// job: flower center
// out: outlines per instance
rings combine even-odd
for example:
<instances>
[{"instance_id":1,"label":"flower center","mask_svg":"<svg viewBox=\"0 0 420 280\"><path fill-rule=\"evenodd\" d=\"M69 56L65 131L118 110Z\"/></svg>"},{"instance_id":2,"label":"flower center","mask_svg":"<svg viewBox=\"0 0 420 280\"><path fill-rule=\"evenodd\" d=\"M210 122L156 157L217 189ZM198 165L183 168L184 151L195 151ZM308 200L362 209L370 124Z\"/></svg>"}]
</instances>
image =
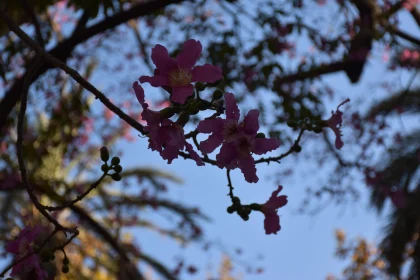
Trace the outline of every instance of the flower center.
<instances>
[{"instance_id":1,"label":"flower center","mask_svg":"<svg viewBox=\"0 0 420 280\"><path fill-rule=\"evenodd\" d=\"M251 139L248 137L242 136L244 137L240 137L237 141L237 145L236 145L238 153L243 156L247 156L248 155L252 152L252 148Z\"/></svg>"},{"instance_id":2,"label":"flower center","mask_svg":"<svg viewBox=\"0 0 420 280\"><path fill-rule=\"evenodd\" d=\"M239 128L237 123L235 122L237 121L233 121L229 122L229 121L225 124L224 131L224 140L228 143L235 141L236 138L239 133Z\"/></svg>"},{"instance_id":3,"label":"flower center","mask_svg":"<svg viewBox=\"0 0 420 280\"><path fill-rule=\"evenodd\" d=\"M169 78L171 86L184 86L190 83L191 83L192 76L190 72L184 69L176 69L169 74Z\"/></svg>"}]
</instances>

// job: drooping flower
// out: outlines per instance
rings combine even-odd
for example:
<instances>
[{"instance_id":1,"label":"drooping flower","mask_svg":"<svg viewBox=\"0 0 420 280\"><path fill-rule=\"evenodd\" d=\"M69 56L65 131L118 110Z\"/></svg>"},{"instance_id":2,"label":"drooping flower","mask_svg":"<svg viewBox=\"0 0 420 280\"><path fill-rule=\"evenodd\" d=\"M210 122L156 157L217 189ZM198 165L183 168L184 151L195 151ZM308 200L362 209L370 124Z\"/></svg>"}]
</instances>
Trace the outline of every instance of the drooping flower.
<instances>
[{"instance_id":1,"label":"drooping flower","mask_svg":"<svg viewBox=\"0 0 420 280\"><path fill-rule=\"evenodd\" d=\"M282 207L286 205L288 201L285 195L278 196L279 192L282 190L283 186L278 186L277 190L273 192L271 196L266 203L262 205L261 211L262 211L265 217L264 222L264 227L267 235L272 234L276 234L281 229L279 216L277 213L277 209Z\"/></svg>"},{"instance_id":2,"label":"drooping flower","mask_svg":"<svg viewBox=\"0 0 420 280\"><path fill-rule=\"evenodd\" d=\"M141 83L148 82L154 87L167 87L171 88L171 100L177 103L184 104L186 99L193 94L193 87L192 82L212 83L222 79L222 71L220 67L207 64L200 66L194 66L198 59L202 51L202 46L200 42L192 39L185 41L181 53L174 59L170 57L168 51L164 46L157 44L152 50L152 60L156 67L154 72L154 76L141 76L139 80Z\"/></svg>"},{"instance_id":3,"label":"drooping flower","mask_svg":"<svg viewBox=\"0 0 420 280\"><path fill-rule=\"evenodd\" d=\"M327 125L327 126L331 128L335 134L336 138L335 142L335 146L338 150L342 148L344 144L342 140L341 141L341 136L342 136L340 128L342 127L342 118L343 112L338 109L343 105L348 102L350 102L350 99L347 99L341 103L337 106L337 108L336 112L332 112L332 116L326 121Z\"/></svg>"},{"instance_id":4,"label":"drooping flower","mask_svg":"<svg viewBox=\"0 0 420 280\"><path fill-rule=\"evenodd\" d=\"M149 133L149 148L154 151L158 151L163 159L167 160L169 165L173 159L177 158L180 150L186 150L193 160L195 160L198 166L202 166L204 164L199 156L194 150L191 144L190 144L185 140L183 128L181 126L169 119L163 118L159 112L148 109L149 105L145 101L144 89L136 82L133 82L133 88L137 98L143 109L141 116L148 123L144 130Z\"/></svg>"},{"instance_id":5,"label":"drooping flower","mask_svg":"<svg viewBox=\"0 0 420 280\"><path fill-rule=\"evenodd\" d=\"M211 133L208 139L200 143L200 150L204 153L212 153L218 146L222 145L220 152L216 157L218 167L232 169L239 167L244 175L247 182L254 183L258 182L255 164L252 154L261 155L278 148L281 144L279 139L275 138L260 138L256 137L258 132L259 126L258 118L260 113L256 110L250 110L241 123L239 121L240 115L240 111L232 93L225 93L226 119L218 118L202 120L199 124L197 130L202 133Z\"/></svg>"},{"instance_id":6,"label":"drooping flower","mask_svg":"<svg viewBox=\"0 0 420 280\"><path fill-rule=\"evenodd\" d=\"M34 251L33 247L33 243L39 234L42 230L42 226L35 226L33 227L27 227L22 230L19 235L16 239L7 243L6 248L7 252L15 254L16 259L19 259ZM48 274L40 266L41 262L40 258L37 254L33 254L26 258L14 266L11 273L12 277L22 271L27 272L34 271L36 275L36 280L43 280L47 278Z\"/></svg>"}]
</instances>

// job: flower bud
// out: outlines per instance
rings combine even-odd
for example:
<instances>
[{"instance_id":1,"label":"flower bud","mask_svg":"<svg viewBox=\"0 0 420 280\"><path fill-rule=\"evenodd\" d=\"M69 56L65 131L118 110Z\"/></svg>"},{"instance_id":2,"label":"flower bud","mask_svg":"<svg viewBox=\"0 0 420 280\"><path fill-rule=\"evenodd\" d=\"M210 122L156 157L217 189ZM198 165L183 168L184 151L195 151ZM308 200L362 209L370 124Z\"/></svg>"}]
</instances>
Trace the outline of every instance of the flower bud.
<instances>
[{"instance_id":1,"label":"flower bud","mask_svg":"<svg viewBox=\"0 0 420 280\"><path fill-rule=\"evenodd\" d=\"M213 96L212 99L215 100L221 99L223 96L223 91L219 89L217 89L213 92Z\"/></svg>"},{"instance_id":2,"label":"flower bud","mask_svg":"<svg viewBox=\"0 0 420 280\"><path fill-rule=\"evenodd\" d=\"M100 150L100 156L102 161L106 162L109 158L109 153L107 147L103 146Z\"/></svg>"},{"instance_id":3,"label":"flower bud","mask_svg":"<svg viewBox=\"0 0 420 280\"><path fill-rule=\"evenodd\" d=\"M201 91L206 90L204 89L208 86L207 85L200 82L197 82L195 85L195 87L197 91Z\"/></svg>"},{"instance_id":4,"label":"flower bud","mask_svg":"<svg viewBox=\"0 0 420 280\"><path fill-rule=\"evenodd\" d=\"M68 265L69 264L69 260L66 256L63 260L63 265Z\"/></svg>"},{"instance_id":5,"label":"flower bud","mask_svg":"<svg viewBox=\"0 0 420 280\"><path fill-rule=\"evenodd\" d=\"M298 153L301 152L302 148L300 145L297 144L293 146L293 150Z\"/></svg>"},{"instance_id":6,"label":"flower bud","mask_svg":"<svg viewBox=\"0 0 420 280\"><path fill-rule=\"evenodd\" d=\"M63 265L62 270L61 269L62 273L64 273L65 274L69 272L69 266L65 265Z\"/></svg>"},{"instance_id":7,"label":"flower bud","mask_svg":"<svg viewBox=\"0 0 420 280\"><path fill-rule=\"evenodd\" d=\"M122 166L120 165L116 165L115 167L114 165L114 170L116 173L120 173L122 170Z\"/></svg>"},{"instance_id":8,"label":"flower bud","mask_svg":"<svg viewBox=\"0 0 420 280\"><path fill-rule=\"evenodd\" d=\"M232 198L232 203L235 205L240 205L240 199L239 198L235 196L235 197Z\"/></svg>"},{"instance_id":9,"label":"flower bud","mask_svg":"<svg viewBox=\"0 0 420 280\"><path fill-rule=\"evenodd\" d=\"M122 178L120 174L119 173L115 173L111 175L112 179L115 181L120 181Z\"/></svg>"},{"instance_id":10,"label":"flower bud","mask_svg":"<svg viewBox=\"0 0 420 280\"><path fill-rule=\"evenodd\" d=\"M266 138L265 134L261 132L259 132L256 136L256 138Z\"/></svg>"},{"instance_id":11,"label":"flower bud","mask_svg":"<svg viewBox=\"0 0 420 280\"><path fill-rule=\"evenodd\" d=\"M102 164L101 169L103 172L107 172L108 170L108 165L106 164Z\"/></svg>"},{"instance_id":12,"label":"flower bud","mask_svg":"<svg viewBox=\"0 0 420 280\"><path fill-rule=\"evenodd\" d=\"M120 162L120 158L118 157L113 157L111 160L111 164L114 165L118 165Z\"/></svg>"},{"instance_id":13,"label":"flower bud","mask_svg":"<svg viewBox=\"0 0 420 280\"><path fill-rule=\"evenodd\" d=\"M231 214L236 211L236 206L235 208L232 204L231 206L227 207L227 211L230 215Z\"/></svg>"}]
</instances>

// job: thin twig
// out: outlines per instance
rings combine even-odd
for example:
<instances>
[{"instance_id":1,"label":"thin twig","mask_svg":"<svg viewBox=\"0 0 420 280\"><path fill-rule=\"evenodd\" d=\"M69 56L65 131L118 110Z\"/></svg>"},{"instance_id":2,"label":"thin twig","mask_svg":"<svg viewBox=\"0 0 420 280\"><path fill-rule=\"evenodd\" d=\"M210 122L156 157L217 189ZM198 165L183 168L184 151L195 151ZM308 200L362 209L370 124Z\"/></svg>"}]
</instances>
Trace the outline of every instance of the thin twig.
<instances>
[{"instance_id":1,"label":"thin twig","mask_svg":"<svg viewBox=\"0 0 420 280\"><path fill-rule=\"evenodd\" d=\"M90 83L81 76L78 72L61 61L43 50L41 46L29 37L10 17L1 10L0 11L0 16L3 20L14 33L40 56L53 65L63 70L68 74L84 88L89 91L107 107L113 112L126 122L131 126L141 133L144 134L143 126L135 120L126 114L119 108L112 103L104 94L97 89Z\"/></svg>"}]
</instances>

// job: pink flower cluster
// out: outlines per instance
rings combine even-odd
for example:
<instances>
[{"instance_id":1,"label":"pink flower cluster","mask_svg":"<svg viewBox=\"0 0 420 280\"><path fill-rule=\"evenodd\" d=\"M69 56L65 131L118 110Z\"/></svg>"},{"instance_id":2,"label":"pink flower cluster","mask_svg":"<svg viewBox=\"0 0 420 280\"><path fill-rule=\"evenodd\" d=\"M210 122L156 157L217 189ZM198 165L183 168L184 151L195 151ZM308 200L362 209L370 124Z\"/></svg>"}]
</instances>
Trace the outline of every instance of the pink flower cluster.
<instances>
[{"instance_id":1,"label":"pink flower cluster","mask_svg":"<svg viewBox=\"0 0 420 280\"><path fill-rule=\"evenodd\" d=\"M260 113L256 110L250 110L241 123L239 121L240 115L240 111L232 93L225 93L226 119L218 118L210 119L206 119L200 122L197 129L202 133L211 133L210 137L206 140L200 143L200 150L205 153L212 153L218 146L222 145L220 151L216 157L218 166L220 168L234 169L238 167L244 175L247 182L256 183L259 179L256 174L256 168L252 154L261 155L278 148L281 144L279 139L275 138L268 139L257 137L259 126L258 118Z\"/></svg>"},{"instance_id":2,"label":"pink flower cluster","mask_svg":"<svg viewBox=\"0 0 420 280\"><path fill-rule=\"evenodd\" d=\"M213 83L223 78L221 68L208 64L201 66L194 66L202 50L201 42L193 40L188 40L183 45L182 51L175 59L171 58L166 48L157 44L152 50L152 60L156 66L153 76L143 76L139 78L140 83L148 82L154 87L163 87L170 95L170 99L174 104L160 112L149 109L149 105L145 100L144 88L137 82L133 82L133 88L137 98L143 109L141 116L146 125L144 129L149 138L149 148L160 153L161 157L170 164L184 148L189 155L199 166L204 165L203 159L197 154L192 145L186 141L183 128L186 122L180 121L182 114L188 115L188 111L182 112L179 119L175 122L169 118L175 114L174 107L184 106L180 108L187 108L196 101L190 102L194 97L193 82ZM226 92L224 96L225 102L225 118L219 117L211 117L200 121L196 131L200 133L210 134L207 140L203 141L197 146L205 156L220 146L220 150L216 157L216 165L220 168L233 169L240 168L247 182L256 183L259 179L257 175L253 154L260 155L277 149L281 143L278 138L266 138L262 133L258 133L259 127L259 112L251 109L240 122L240 112L233 93ZM279 186L266 203L258 206L255 210L260 210L265 216L265 229L267 234L276 234L280 229L280 220L277 214L277 209L284 206L287 202L286 196L277 196L283 187ZM172 112L166 115L165 110ZM210 104L217 107L211 100Z\"/></svg>"},{"instance_id":3,"label":"pink flower cluster","mask_svg":"<svg viewBox=\"0 0 420 280\"><path fill-rule=\"evenodd\" d=\"M24 228L16 239L7 243L6 251L14 254L16 259L19 259L29 254L34 252L33 243L39 234L42 230L42 226L36 225L38 226ZM12 270L11 275L12 277L21 272L28 272L33 271L35 276L37 277L33 279L42 280L47 278L47 272L43 270L40 266L41 262L40 258L36 253L31 255L15 265Z\"/></svg>"}]
</instances>

